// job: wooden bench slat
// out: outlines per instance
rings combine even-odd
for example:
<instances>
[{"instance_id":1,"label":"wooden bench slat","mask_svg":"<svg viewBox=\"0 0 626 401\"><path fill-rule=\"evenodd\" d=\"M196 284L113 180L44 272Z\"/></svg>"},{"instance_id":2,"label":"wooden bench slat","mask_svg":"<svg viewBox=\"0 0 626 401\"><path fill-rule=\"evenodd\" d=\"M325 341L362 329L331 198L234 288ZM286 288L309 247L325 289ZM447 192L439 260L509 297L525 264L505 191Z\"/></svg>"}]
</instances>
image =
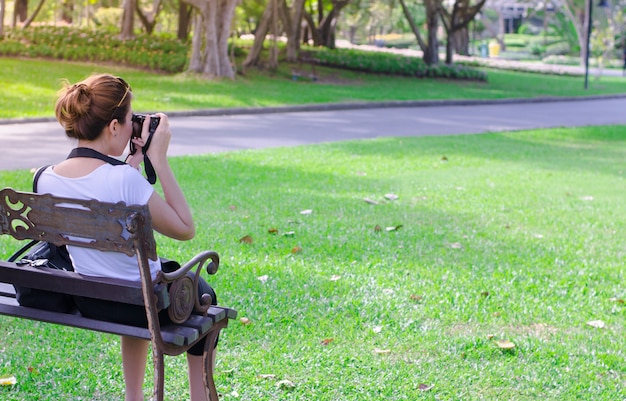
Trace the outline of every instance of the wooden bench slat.
<instances>
[{"instance_id":1,"label":"wooden bench slat","mask_svg":"<svg viewBox=\"0 0 626 401\"><path fill-rule=\"evenodd\" d=\"M214 323L225 318L226 318L226 311L222 308L215 306L211 306L207 311L207 316L212 318Z\"/></svg>"},{"instance_id":2,"label":"wooden bench slat","mask_svg":"<svg viewBox=\"0 0 626 401\"><path fill-rule=\"evenodd\" d=\"M207 333L213 326L213 319L210 317L205 317L197 315L193 315L184 322L180 324L184 326L190 327L197 330L201 335Z\"/></svg>"},{"instance_id":3,"label":"wooden bench slat","mask_svg":"<svg viewBox=\"0 0 626 401\"><path fill-rule=\"evenodd\" d=\"M223 307L219 307L222 308L224 310L228 319L236 319L238 314L239 313L235 310L230 308Z\"/></svg>"},{"instance_id":4,"label":"wooden bench slat","mask_svg":"<svg viewBox=\"0 0 626 401\"><path fill-rule=\"evenodd\" d=\"M69 244L107 251L121 252L133 257L135 253L135 246L132 235L127 235L123 226L134 216L140 215L146 221L142 228L141 234L145 240L144 244L147 258L157 260L156 248L148 205L137 205L127 206L122 202L110 203L53 196L49 194L36 194L16 191L11 188L2 188L0 192L0 208L4 217L0 220L0 231L4 234L9 234L18 239L33 239L49 241L58 245ZM86 244L85 239L90 239Z\"/></svg>"},{"instance_id":5,"label":"wooden bench slat","mask_svg":"<svg viewBox=\"0 0 626 401\"><path fill-rule=\"evenodd\" d=\"M0 282L13 284L24 287L39 289L107 300L136 305L143 305L143 297L140 283L114 279L82 276L78 273L52 269L44 267L33 267L29 265L19 265L10 262L0 261ZM169 297L166 284L158 284L154 286L157 299L157 308L161 310L169 306Z\"/></svg>"}]
</instances>

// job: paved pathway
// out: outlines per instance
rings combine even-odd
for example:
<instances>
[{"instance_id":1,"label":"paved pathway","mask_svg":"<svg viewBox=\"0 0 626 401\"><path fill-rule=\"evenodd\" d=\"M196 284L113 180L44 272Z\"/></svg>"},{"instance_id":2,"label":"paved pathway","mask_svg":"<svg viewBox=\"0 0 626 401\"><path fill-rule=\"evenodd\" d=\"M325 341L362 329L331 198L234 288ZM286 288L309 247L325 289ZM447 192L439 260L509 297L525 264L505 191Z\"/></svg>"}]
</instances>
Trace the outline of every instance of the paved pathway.
<instances>
[{"instance_id":1,"label":"paved pathway","mask_svg":"<svg viewBox=\"0 0 626 401\"><path fill-rule=\"evenodd\" d=\"M372 138L386 136L412 136L470 134L536 128L614 124L626 124L626 96L606 99L560 101L484 102L382 103L378 108L357 104L339 106L327 105L279 109L255 110L203 111L200 115L172 114L170 118L173 136L170 148L170 155L201 154L255 148L291 146L331 141ZM11 124L0 124L0 147L2 151L0 170L27 169L57 162L65 157L73 146L56 122L28 122Z\"/></svg>"}]
</instances>

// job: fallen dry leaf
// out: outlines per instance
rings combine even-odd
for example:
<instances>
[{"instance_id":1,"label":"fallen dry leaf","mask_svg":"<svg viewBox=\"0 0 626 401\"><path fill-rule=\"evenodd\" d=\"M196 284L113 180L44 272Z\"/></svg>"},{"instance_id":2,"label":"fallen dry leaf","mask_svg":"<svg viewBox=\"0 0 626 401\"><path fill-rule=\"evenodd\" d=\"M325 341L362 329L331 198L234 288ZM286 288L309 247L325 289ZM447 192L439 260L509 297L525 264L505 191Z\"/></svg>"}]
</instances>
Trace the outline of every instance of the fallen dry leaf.
<instances>
[{"instance_id":1,"label":"fallen dry leaf","mask_svg":"<svg viewBox=\"0 0 626 401\"><path fill-rule=\"evenodd\" d=\"M384 197L388 200L393 201L399 199L399 196L395 194L391 193L387 193L389 194L385 194Z\"/></svg>"},{"instance_id":2,"label":"fallen dry leaf","mask_svg":"<svg viewBox=\"0 0 626 401\"><path fill-rule=\"evenodd\" d=\"M613 302L621 304L625 304L625 303L624 299L620 298L616 298L614 297L609 299L610 302Z\"/></svg>"},{"instance_id":3,"label":"fallen dry leaf","mask_svg":"<svg viewBox=\"0 0 626 401\"><path fill-rule=\"evenodd\" d=\"M15 376L11 375L5 375L0 377L0 385L4 386L8 386L15 385L17 382Z\"/></svg>"},{"instance_id":4,"label":"fallen dry leaf","mask_svg":"<svg viewBox=\"0 0 626 401\"><path fill-rule=\"evenodd\" d=\"M435 387L433 386L435 385L421 384L418 387L419 390L424 391L428 391Z\"/></svg>"},{"instance_id":5,"label":"fallen dry leaf","mask_svg":"<svg viewBox=\"0 0 626 401\"><path fill-rule=\"evenodd\" d=\"M229 208L231 211L234 211L238 208L234 205L230 205Z\"/></svg>"},{"instance_id":6,"label":"fallen dry leaf","mask_svg":"<svg viewBox=\"0 0 626 401\"><path fill-rule=\"evenodd\" d=\"M294 254L298 253L302 251L302 248L299 246L295 246L297 247L292 248L291 253Z\"/></svg>"},{"instance_id":7,"label":"fallen dry leaf","mask_svg":"<svg viewBox=\"0 0 626 401\"><path fill-rule=\"evenodd\" d=\"M441 157L441 161L445 161L444 162L448 161L448 159L445 155Z\"/></svg>"},{"instance_id":8,"label":"fallen dry leaf","mask_svg":"<svg viewBox=\"0 0 626 401\"><path fill-rule=\"evenodd\" d=\"M380 204L376 201L371 199L366 197L366 198L363 199L365 202L371 204L376 205Z\"/></svg>"},{"instance_id":9,"label":"fallen dry leaf","mask_svg":"<svg viewBox=\"0 0 626 401\"><path fill-rule=\"evenodd\" d=\"M587 326L588 325L595 328L601 329L605 327L605 322L604 322L601 320L595 320L587 322Z\"/></svg>"},{"instance_id":10,"label":"fallen dry leaf","mask_svg":"<svg viewBox=\"0 0 626 401\"><path fill-rule=\"evenodd\" d=\"M515 348L515 344L512 342L508 340L499 340L495 342L499 348L509 350Z\"/></svg>"},{"instance_id":11,"label":"fallen dry leaf","mask_svg":"<svg viewBox=\"0 0 626 401\"><path fill-rule=\"evenodd\" d=\"M269 230L268 228L268 233L271 234L275 235L278 234L279 230L276 228L270 228Z\"/></svg>"},{"instance_id":12,"label":"fallen dry leaf","mask_svg":"<svg viewBox=\"0 0 626 401\"><path fill-rule=\"evenodd\" d=\"M258 377L264 379L273 379L277 376L274 374L259 374Z\"/></svg>"},{"instance_id":13,"label":"fallen dry leaf","mask_svg":"<svg viewBox=\"0 0 626 401\"><path fill-rule=\"evenodd\" d=\"M377 224L374 228L374 231L377 232L378 232L382 231L382 228L378 225Z\"/></svg>"},{"instance_id":14,"label":"fallen dry leaf","mask_svg":"<svg viewBox=\"0 0 626 401\"><path fill-rule=\"evenodd\" d=\"M241 243L245 243L249 244L253 243L253 238L249 235L247 235L239 239L240 244Z\"/></svg>"},{"instance_id":15,"label":"fallen dry leaf","mask_svg":"<svg viewBox=\"0 0 626 401\"><path fill-rule=\"evenodd\" d=\"M374 351L377 354L390 354L391 352L391 350L389 349L383 349L375 348Z\"/></svg>"},{"instance_id":16,"label":"fallen dry leaf","mask_svg":"<svg viewBox=\"0 0 626 401\"><path fill-rule=\"evenodd\" d=\"M386 227L386 231L390 232L394 231L398 231L399 229L403 227L403 225L398 225L396 226Z\"/></svg>"},{"instance_id":17,"label":"fallen dry leaf","mask_svg":"<svg viewBox=\"0 0 626 401\"><path fill-rule=\"evenodd\" d=\"M323 339L321 342L321 344L325 346L329 344L333 341L335 340L332 338L326 338L328 339Z\"/></svg>"},{"instance_id":18,"label":"fallen dry leaf","mask_svg":"<svg viewBox=\"0 0 626 401\"><path fill-rule=\"evenodd\" d=\"M250 319L246 317L244 317L240 318L240 320L241 324L246 325L251 324L251 320Z\"/></svg>"},{"instance_id":19,"label":"fallen dry leaf","mask_svg":"<svg viewBox=\"0 0 626 401\"><path fill-rule=\"evenodd\" d=\"M463 247L461 243L457 242L449 244L450 248L455 249L461 249Z\"/></svg>"},{"instance_id":20,"label":"fallen dry leaf","mask_svg":"<svg viewBox=\"0 0 626 401\"><path fill-rule=\"evenodd\" d=\"M282 380L276 383L276 385L277 387L285 389L292 389L296 387L296 386L292 381L288 380Z\"/></svg>"},{"instance_id":21,"label":"fallen dry leaf","mask_svg":"<svg viewBox=\"0 0 626 401\"><path fill-rule=\"evenodd\" d=\"M412 294L410 297L411 300L417 302L421 301L423 299L423 295Z\"/></svg>"}]
</instances>

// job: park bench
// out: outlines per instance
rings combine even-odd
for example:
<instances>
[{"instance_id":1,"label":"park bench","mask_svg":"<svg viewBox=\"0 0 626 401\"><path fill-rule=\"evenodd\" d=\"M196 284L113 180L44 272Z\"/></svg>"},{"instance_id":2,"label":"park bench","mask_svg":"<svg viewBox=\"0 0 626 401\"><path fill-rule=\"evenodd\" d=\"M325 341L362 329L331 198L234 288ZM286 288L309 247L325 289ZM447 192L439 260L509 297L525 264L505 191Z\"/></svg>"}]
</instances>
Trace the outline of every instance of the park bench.
<instances>
[{"instance_id":1,"label":"park bench","mask_svg":"<svg viewBox=\"0 0 626 401\"><path fill-rule=\"evenodd\" d=\"M313 81L317 81L318 77L315 66L319 64L319 59L315 58L313 52L300 50L298 54L297 63L297 67L292 68L292 79L297 80L305 75L306 75L303 66L305 64L309 65L310 69L309 78Z\"/></svg>"},{"instance_id":2,"label":"park bench","mask_svg":"<svg viewBox=\"0 0 626 401\"><path fill-rule=\"evenodd\" d=\"M20 240L28 239L49 242L58 245L74 245L106 251L114 251L137 257L141 276L141 282L83 276L74 272L6 261L0 261L0 289L0 314L96 331L151 340L154 369L154 400L162 401L164 394L164 355L180 355L203 338L207 337L203 355L204 378L211 401L217 401L218 397L213 377L214 345L220 332L238 313L233 309L212 305L208 294L197 300L197 280L204 266L210 274L215 274L219 264L219 255L211 250L200 253L171 274L160 272L156 280L151 277L148 259L156 260L157 254L148 206L127 206L121 202L117 204L73 199L16 191L10 188L5 188L0 191L0 222L1 234L8 234ZM13 285L129 304L145 306L148 328L139 327L85 318L76 311L65 313L21 306L17 303ZM173 324L161 327L157 312L169 306L168 313Z\"/></svg>"}]
</instances>

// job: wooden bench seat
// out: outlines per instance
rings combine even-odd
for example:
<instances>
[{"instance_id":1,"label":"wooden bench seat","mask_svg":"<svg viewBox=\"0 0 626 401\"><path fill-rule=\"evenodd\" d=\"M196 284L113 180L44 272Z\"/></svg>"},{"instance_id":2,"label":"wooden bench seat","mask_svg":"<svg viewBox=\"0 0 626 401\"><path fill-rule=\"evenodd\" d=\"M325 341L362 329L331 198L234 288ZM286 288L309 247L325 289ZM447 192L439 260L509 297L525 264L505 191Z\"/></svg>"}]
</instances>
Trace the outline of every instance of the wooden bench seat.
<instances>
[{"instance_id":1,"label":"wooden bench seat","mask_svg":"<svg viewBox=\"0 0 626 401\"><path fill-rule=\"evenodd\" d=\"M151 276L148 259L156 260L156 247L147 206L127 206L123 203L114 204L57 197L17 191L7 188L0 190L0 226L2 234L8 234L16 238L46 241L60 245L71 245L118 252L137 257L141 282L83 276L78 273L0 260L0 314L17 318L23 318L89 330L150 340L153 346L154 380L153 399L163 401L164 393L164 355L179 355L206 337L203 356L205 384L211 401L219 401L213 378L214 345L219 333L238 314L235 310L220 306L210 305L210 297L198 302L197 281L202 270L214 275L219 265L219 256L213 251L201 252L174 272L160 273L154 283ZM147 328L91 319L83 316L76 310L66 313L26 307L17 303L14 285L146 307ZM158 313L166 307L175 324L160 326Z\"/></svg>"}]
</instances>

